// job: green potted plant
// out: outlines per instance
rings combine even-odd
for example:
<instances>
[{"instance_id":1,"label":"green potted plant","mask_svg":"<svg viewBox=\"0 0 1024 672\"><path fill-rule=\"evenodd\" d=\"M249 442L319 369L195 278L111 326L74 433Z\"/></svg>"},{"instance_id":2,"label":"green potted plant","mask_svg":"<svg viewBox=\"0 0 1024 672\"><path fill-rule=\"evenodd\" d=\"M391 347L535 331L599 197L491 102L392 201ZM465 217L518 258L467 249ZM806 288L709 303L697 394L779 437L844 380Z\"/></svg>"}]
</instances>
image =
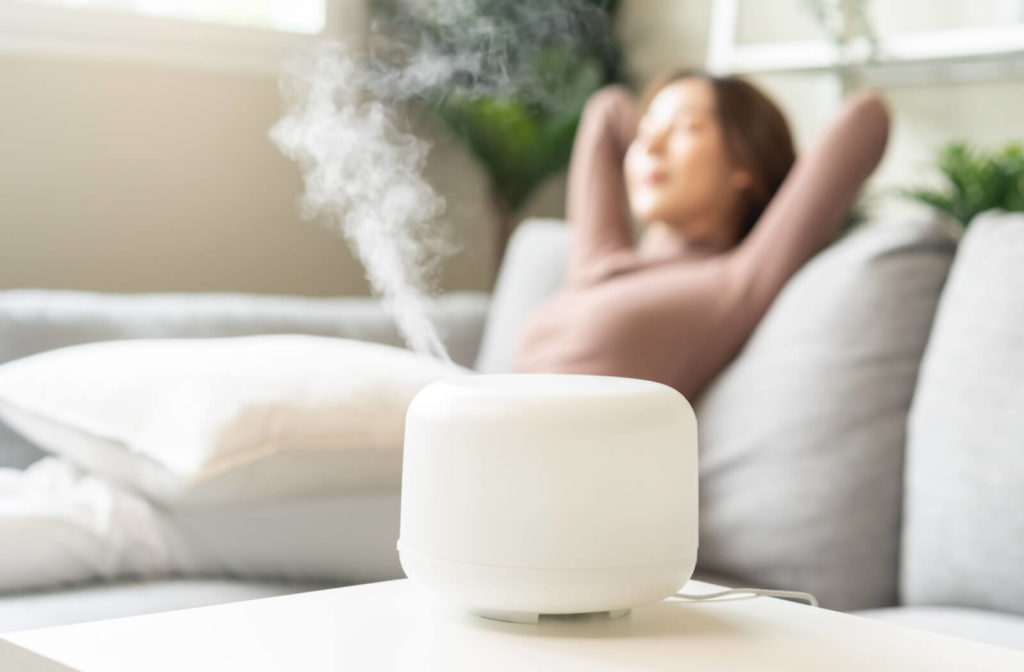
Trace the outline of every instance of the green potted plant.
<instances>
[{"instance_id":1,"label":"green potted plant","mask_svg":"<svg viewBox=\"0 0 1024 672\"><path fill-rule=\"evenodd\" d=\"M1018 142L1011 142L998 149L986 150L977 149L962 141L955 141L945 145L938 152L937 165L945 180L945 185L940 188L929 188L923 187L902 189L898 192L905 197L921 202L947 215L965 228L976 215L990 209L1000 209L1008 211L1024 211L1024 145Z\"/></svg>"},{"instance_id":2,"label":"green potted plant","mask_svg":"<svg viewBox=\"0 0 1024 672\"><path fill-rule=\"evenodd\" d=\"M480 87L457 78L443 82L427 94L425 101L456 139L468 149L488 175L492 203L498 223L496 259L500 259L517 220L516 215L537 187L567 165L581 112L588 97L604 84L621 80L621 57L611 35L619 0L516 0L464 0L457 10L464 15L453 23L450 7L422 5L416 13L409 12L399 0L372 0L371 9L378 20L398 26L397 32L406 39L428 39L440 52L461 55L480 49L501 52L504 85ZM479 40L479 34L466 35L460 25L484 20L498 31L498 44L467 44L466 40Z\"/></svg>"}]
</instances>

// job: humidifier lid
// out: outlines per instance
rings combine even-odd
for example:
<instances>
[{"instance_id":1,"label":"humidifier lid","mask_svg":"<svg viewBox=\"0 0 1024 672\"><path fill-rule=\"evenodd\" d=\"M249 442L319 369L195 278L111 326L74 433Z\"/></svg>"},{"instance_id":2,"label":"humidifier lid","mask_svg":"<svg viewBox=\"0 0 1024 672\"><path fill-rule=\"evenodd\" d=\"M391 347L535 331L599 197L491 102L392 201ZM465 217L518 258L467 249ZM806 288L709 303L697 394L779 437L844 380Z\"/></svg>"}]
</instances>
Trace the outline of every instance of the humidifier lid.
<instances>
[{"instance_id":1,"label":"humidifier lid","mask_svg":"<svg viewBox=\"0 0 1024 672\"><path fill-rule=\"evenodd\" d=\"M557 374L493 374L438 381L424 388L412 402L407 413L403 468L401 536L405 548L429 556L472 563L527 567L604 567L664 562L686 556L696 544L697 471L696 422L690 405L677 391L660 383L618 377Z\"/></svg>"}]
</instances>

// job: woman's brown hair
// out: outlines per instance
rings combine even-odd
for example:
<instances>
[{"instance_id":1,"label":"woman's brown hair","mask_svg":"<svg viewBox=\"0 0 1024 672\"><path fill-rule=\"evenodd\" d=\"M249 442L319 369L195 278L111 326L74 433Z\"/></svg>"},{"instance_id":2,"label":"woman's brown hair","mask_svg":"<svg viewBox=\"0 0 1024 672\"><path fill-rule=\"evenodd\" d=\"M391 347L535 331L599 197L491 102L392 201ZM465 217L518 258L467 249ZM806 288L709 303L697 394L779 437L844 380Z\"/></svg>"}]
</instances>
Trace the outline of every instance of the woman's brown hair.
<instances>
[{"instance_id":1,"label":"woman's brown hair","mask_svg":"<svg viewBox=\"0 0 1024 672\"><path fill-rule=\"evenodd\" d=\"M711 85L715 98L716 114L731 160L751 174L751 186L746 190L747 206L741 229L741 239L749 233L784 180L796 158L792 138L787 121L778 106L758 89L743 79L733 76L716 76L698 69L687 69L669 73L654 81L648 88L643 100L645 110L656 94L670 83L689 78L703 79Z\"/></svg>"}]
</instances>

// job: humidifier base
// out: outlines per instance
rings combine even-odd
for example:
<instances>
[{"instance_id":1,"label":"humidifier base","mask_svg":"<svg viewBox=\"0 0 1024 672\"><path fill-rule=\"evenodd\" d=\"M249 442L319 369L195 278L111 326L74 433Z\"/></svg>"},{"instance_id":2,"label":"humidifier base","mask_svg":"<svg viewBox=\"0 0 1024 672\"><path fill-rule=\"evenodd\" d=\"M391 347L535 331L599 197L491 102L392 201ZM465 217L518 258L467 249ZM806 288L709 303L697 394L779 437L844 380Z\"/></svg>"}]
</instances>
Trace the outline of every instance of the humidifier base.
<instances>
[{"instance_id":1,"label":"humidifier base","mask_svg":"<svg viewBox=\"0 0 1024 672\"><path fill-rule=\"evenodd\" d=\"M514 622L537 623L540 615L566 615L606 613L613 619L627 614L632 607L659 601L676 592L690 579L696 563L696 550L688 557L658 563L605 567L522 567L483 564L442 559L411 551L398 542L400 563L408 578L431 592L480 616Z\"/></svg>"},{"instance_id":2,"label":"humidifier base","mask_svg":"<svg viewBox=\"0 0 1024 672\"><path fill-rule=\"evenodd\" d=\"M543 614L535 612L525 612L470 608L469 612L475 615L492 620L524 624L537 624ZM588 612L580 614L553 614L549 616L570 617L596 617L605 616L609 619L619 618L630 614L632 609L620 609L602 612Z\"/></svg>"}]
</instances>

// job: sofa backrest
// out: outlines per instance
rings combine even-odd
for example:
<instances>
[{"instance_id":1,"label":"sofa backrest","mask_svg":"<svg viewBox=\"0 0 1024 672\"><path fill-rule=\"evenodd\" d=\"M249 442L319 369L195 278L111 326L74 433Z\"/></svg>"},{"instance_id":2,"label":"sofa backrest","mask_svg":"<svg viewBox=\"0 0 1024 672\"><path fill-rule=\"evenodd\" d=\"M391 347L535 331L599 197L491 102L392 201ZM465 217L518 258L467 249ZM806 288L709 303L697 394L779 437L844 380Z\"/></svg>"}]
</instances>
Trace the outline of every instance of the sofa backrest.
<instances>
[{"instance_id":1,"label":"sofa backrest","mask_svg":"<svg viewBox=\"0 0 1024 672\"><path fill-rule=\"evenodd\" d=\"M1024 214L988 212L971 221L962 240L939 305L931 337L922 362L920 380L909 418L901 579L902 601L914 605L954 605L986 608L1024 614Z\"/></svg>"},{"instance_id":2,"label":"sofa backrest","mask_svg":"<svg viewBox=\"0 0 1024 672\"><path fill-rule=\"evenodd\" d=\"M565 221L556 219L530 219L519 224L510 239L497 278L480 346L474 368L481 373L507 373L513 364L520 333L527 318L534 308L558 290L563 282L570 235Z\"/></svg>"},{"instance_id":3,"label":"sofa backrest","mask_svg":"<svg viewBox=\"0 0 1024 672\"><path fill-rule=\"evenodd\" d=\"M896 605L906 419L935 310L955 249L955 234L932 219L878 222L851 233L814 257L787 283L742 350L694 404L698 420L700 468L700 544L698 566L706 572L733 577L732 582L815 593L822 607L845 611Z\"/></svg>"}]
</instances>

